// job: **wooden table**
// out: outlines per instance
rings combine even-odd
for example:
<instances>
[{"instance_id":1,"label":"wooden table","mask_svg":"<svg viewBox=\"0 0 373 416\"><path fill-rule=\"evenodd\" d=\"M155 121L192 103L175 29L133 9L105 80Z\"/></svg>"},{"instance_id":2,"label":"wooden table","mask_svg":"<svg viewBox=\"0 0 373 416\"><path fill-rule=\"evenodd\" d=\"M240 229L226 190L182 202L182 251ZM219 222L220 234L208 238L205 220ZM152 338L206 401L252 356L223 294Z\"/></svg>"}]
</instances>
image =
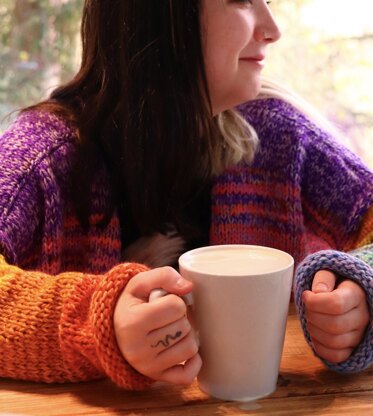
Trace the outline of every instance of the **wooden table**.
<instances>
[{"instance_id":1,"label":"wooden table","mask_svg":"<svg viewBox=\"0 0 373 416\"><path fill-rule=\"evenodd\" d=\"M181 388L164 384L157 384L151 390L143 392L127 392L120 389L107 380L78 384L50 385L8 380L0 380L0 412L39 416L68 415L75 416L98 415L121 415L136 416L149 415L158 416L162 415L171 416L179 415L192 416L218 415L222 416L245 415L339 415L373 415L373 368L362 373L354 375L338 375L326 369L314 356L305 342L293 307L290 308L285 344L277 391L268 397L249 404L243 404L222 401L209 397L200 390L196 382L188 388Z\"/></svg>"}]
</instances>

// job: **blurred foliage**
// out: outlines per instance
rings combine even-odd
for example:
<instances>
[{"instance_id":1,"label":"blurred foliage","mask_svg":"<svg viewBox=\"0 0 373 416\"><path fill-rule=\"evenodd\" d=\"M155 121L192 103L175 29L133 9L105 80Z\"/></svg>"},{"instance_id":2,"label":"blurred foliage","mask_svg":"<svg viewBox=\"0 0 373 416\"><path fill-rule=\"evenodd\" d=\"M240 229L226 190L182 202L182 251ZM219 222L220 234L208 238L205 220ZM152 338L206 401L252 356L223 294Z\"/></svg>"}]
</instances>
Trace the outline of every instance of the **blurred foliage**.
<instances>
[{"instance_id":1,"label":"blurred foliage","mask_svg":"<svg viewBox=\"0 0 373 416\"><path fill-rule=\"evenodd\" d=\"M36 102L45 97L58 83L71 77L77 67L79 59L79 23L83 1L79 0L1 0L0 9L0 60L0 124L5 114L10 111Z\"/></svg>"},{"instance_id":2,"label":"blurred foliage","mask_svg":"<svg viewBox=\"0 0 373 416\"><path fill-rule=\"evenodd\" d=\"M358 5L349 5L344 20L350 20L343 31L332 30L341 18L344 2L340 2L339 10L333 12L336 20L328 20L320 26L320 22L331 0L321 1L315 26L303 24L301 19L315 0L284 0L273 2L273 10L283 34L282 39L270 49L265 75L287 86L307 100L339 128L345 137L342 141L352 150L360 155L371 168L373 168L373 95L371 87L373 80L373 27L370 23L367 28L363 28L363 23L358 21L358 12L368 13L369 6L357 11ZM358 35L352 33L353 24L359 28Z\"/></svg>"},{"instance_id":3,"label":"blurred foliage","mask_svg":"<svg viewBox=\"0 0 373 416\"><path fill-rule=\"evenodd\" d=\"M274 2L272 7L283 33L281 41L271 48L265 74L286 85L304 97L341 128L346 136L345 144L361 155L373 169L373 95L369 89L373 79L373 29L369 29L360 36L333 36L315 32L313 28L300 22L300 17L308 5L316 0L283 0ZM47 96L50 91L61 82L68 80L74 74L79 64L80 52L79 26L83 0L1 0L0 11L0 132L9 123L10 119L4 119L5 115L14 110L34 103Z\"/></svg>"}]
</instances>

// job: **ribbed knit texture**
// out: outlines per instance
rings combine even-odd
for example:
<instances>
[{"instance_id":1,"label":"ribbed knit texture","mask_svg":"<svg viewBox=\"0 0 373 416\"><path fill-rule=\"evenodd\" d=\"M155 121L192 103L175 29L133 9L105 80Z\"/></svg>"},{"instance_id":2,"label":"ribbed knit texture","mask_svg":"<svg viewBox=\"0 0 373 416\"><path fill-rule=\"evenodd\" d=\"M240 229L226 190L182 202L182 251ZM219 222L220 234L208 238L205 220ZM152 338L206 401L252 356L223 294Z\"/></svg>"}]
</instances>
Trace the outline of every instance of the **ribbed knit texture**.
<instances>
[{"instance_id":1,"label":"ribbed knit texture","mask_svg":"<svg viewBox=\"0 0 373 416\"><path fill-rule=\"evenodd\" d=\"M49 382L72 382L96 379L107 375L120 386L129 389L141 389L148 385L151 381L134 370L125 362L117 346L112 321L116 302L129 279L138 273L147 270L144 266L133 263L129 264L120 264L104 275L92 275L67 272L52 277L41 272L25 272L17 267L6 264L4 258L0 255L0 373L2 377Z\"/></svg>"},{"instance_id":2,"label":"ribbed knit texture","mask_svg":"<svg viewBox=\"0 0 373 416\"><path fill-rule=\"evenodd\" d=\"M52 114L29 112L21 115L0 139L0 252L6 257L0 261L0 376L50 382L76 381L108 376L120 386L134 389L146 387L151 381L140 375L128 365L119 352L113 332L113 309L119 295L130 278L146 268L135 264L121 264L121 233L119 220L116 212L107 227L98 226L110 197L108 176L103 164L98 169L91 191L91 225L87 231L83 230L75 217L69 194L69 177L76 149L76 135L73 127ZM212 206L210 238L211 244L241 243L265 245L288 251L299 262L309 253L322 249L347 250L372 241L373 175L358 158L342 147L291 106L278 100L257 100L239 108L258 133L261 145L253 164L234 167L217 178L212 189ZM361 248L370 257L371 248ZM308 285L313 276L307 273Z\"/></svg>"},{"instance_id":3,"label":"ribbed knit texture","mask_svg":"<svg viewBox=\"0 0 373 416\"><path fill-rule=\"evenodd\" d=\"M337 274L342 277L350 279L358 283L365 290L368 302L369 312L373 317L373 245L365 248L365 252L359 255L370 262L370 266L369 264L350 254L331 250L322 251L308 256L299 267L296 274L295 283L295 301L307 342L313 348L311 339L307 327L307 323L305 315L305 307L301 298L304 290L311 290L313 277L318 270L329 270ZM371 320L365 333L364 339L347 360L337 364L323 360L328 367L336 371L343 372L358 372L368 367L373 361L373 322Z\"/></svg>"}]
</instances>

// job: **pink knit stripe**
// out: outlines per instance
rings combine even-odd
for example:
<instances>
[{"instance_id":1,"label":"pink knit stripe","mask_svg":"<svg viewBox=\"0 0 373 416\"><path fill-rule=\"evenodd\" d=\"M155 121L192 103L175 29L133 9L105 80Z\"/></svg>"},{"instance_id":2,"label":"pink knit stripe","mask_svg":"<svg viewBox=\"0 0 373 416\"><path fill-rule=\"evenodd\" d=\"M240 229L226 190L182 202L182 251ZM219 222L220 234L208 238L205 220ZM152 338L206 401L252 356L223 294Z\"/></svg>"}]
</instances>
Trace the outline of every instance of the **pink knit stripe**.
<instances>
[{"instance_id":1,"label":"pink knit stripe","mask_svg":"<svg viewBox=\"0 0 373 416\"><path fill-rule=\"evenodd\" d=\"M220 183L214 190L214 194L218 196L235 195L248 195L251 197L259 196L271 198L271 199L277 195L283 199L283 195L289 195L300 194L296 187L292 187L290 184L286 183L271 182L249 183L244 182L242 183L231 183Z\"/></svg>"},{"instance_id":2,"label":"pink knit stripe","mask_svg":"<svg viewBox=\"0 0 373 416\"><path fill-rule=\"evenodd\" d=\"M341 237L344 233L344 229L343 224L338 224L334 216L334 222L331 221L331 217L329 212L325 212L324 215L321 210L317 211L311 205L304 201L304 211L308 214L306 218L312 218L312 222L311 227L318 234L330 244L330 247L337 247L337 242L342 240L345 241L348 236L342 239Z\"/></svg>"},{"instance_id":3,"label":"pink knit stripe","mask_svg":"<svg viewBox=\"0 0 373 416\"><path fill-rule=\"evenodd\" d=\"M253 202L245 204L238 204L232 205L228 203L214 206L213 210L214 213L218 212L222 212L229 213L231 220L234 220L234 217L244 214L254 216L258 218L268 219L269 209L264 205L261 206ZM302 220L301 212L289 212L288 210L278 209L279 210L273 209L271 211L271 220L276 220L284 222L294 221L299 224Z\"/></svg>"}]
</instances>

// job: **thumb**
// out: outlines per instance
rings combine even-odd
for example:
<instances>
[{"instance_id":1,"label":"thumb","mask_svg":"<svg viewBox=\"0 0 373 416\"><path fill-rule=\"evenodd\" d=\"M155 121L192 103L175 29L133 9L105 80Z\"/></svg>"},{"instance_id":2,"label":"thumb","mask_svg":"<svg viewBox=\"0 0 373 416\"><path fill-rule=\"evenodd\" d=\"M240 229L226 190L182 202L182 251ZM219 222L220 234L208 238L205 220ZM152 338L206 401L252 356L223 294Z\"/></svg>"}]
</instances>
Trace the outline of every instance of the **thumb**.
<instances>
[{"instance_id":1,"label":"thumb","mask_svg":"<svg viewBox=\"0 0 373 416\"><path fill-rule=\"evenodd\" d=\"M327 270L321 270L316 273L313 280L312 285L312 292L317 293L321 293L330 292L334 290L335 284L337 279L336 275L332 272Z\"/></svg>"},{"instance_id":2,"label":"thumb","mask_svg":"<svg viewBox=\"0 0 373 416\"><path fill-rule=\"evenodd\" d=\"M169 293L176 294L174 295L182 296L192 291L193 283L183 278L176 270L171 267L162 267L140 273L130 280L127 286L126 291L135 297L147 301L149 298L151 292L155 289L162 289Z\"/></svg>"}]
</instances>

